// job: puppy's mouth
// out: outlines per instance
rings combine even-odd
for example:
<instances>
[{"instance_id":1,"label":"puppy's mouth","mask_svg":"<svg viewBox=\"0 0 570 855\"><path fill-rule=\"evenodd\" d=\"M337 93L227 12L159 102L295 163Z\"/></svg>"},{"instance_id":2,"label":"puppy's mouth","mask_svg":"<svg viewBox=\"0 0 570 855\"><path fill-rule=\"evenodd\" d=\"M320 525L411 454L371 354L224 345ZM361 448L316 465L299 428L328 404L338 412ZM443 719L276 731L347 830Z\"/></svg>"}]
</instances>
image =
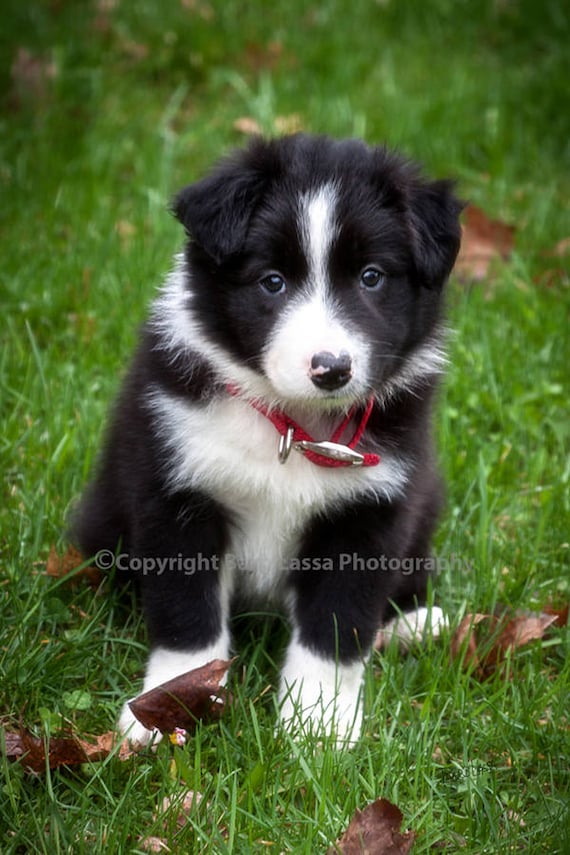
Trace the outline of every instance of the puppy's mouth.
<instances>
[{"instance_id":1,"label":"puppy's mouth","mask_svg":"<svg viewBox=\"0 0 570 855\"><path fill-rule=\"evenodd\" d=\"M335 389L326 389L307 384L302 394L291 394L274 388L279 405L294 412L298 412L305 417L319 413L333 415L345 412L354 406L364 404L370 396L371 390L350 380L347 384Z\"/></svg>"}]
</instances>

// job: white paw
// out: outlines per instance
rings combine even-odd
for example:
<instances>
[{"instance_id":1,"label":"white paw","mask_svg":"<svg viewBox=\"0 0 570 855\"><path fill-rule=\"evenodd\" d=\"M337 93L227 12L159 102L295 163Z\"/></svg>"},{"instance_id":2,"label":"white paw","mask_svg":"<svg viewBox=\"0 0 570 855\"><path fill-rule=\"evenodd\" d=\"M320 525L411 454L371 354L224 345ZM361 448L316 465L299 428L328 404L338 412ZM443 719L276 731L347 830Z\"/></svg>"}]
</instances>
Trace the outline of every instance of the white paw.
<instances>
[{"instance_id":1,"label":"white paw","mask_svg":"<svg viewBox=\"0 0 570 855\"><path fill-rule=\"evenodd\" d=\"M386 647L395 638L402 649L407 650L415 643L420 643L428 637L435 639L439 638L442 632L450 625L441 608L434 606L431 609L427 607L419 607L416 611L404 613L392 619L379 631L376 647Z\"/></svg>"},{"instance_id":2,"label":"white paw","mask_svg":"<svg viewBox=\"0 0 570 855\"><path fill-rule=\"evenodd\" d=\"M349 665L338 664L332 660L323 659L293 640L289 647L282 673L279 696L281 725L295 736L308 736L334 739L338 747L349 747L355 745L359 738L362 726L362 706L361 689L364 667L360 661Z\"/></svg>"},{"instance_id":3,"label":"white paw","mask_svg":"<svg viewBox=\"0 0 570 855\"><path fill-rule=\"evenodd\" d=\"M357 744L362 726L362 709L358 698L343 698L339 692L332 700L328 700L324 693L319 693L317 700L307 698L301 687L297 693L297 684L294 685L281 703L280 712L280 724L295 737L302 737L333 739L338 748L351 747Z\"/></svg>"},{"instance_id":4,"label":"white paw","mask_svg":"<svg viewBox=\"0 0 570 855\"><path fill-rule=\"evenodd\" d=\"M162 738L162 733L156 729L149 730L140 722L136 718L132 712L127 701L122 709L117 725L119 731L135 749L143 748L152 743L152 747L156 747Z\"/></svg>"}]
</instances>

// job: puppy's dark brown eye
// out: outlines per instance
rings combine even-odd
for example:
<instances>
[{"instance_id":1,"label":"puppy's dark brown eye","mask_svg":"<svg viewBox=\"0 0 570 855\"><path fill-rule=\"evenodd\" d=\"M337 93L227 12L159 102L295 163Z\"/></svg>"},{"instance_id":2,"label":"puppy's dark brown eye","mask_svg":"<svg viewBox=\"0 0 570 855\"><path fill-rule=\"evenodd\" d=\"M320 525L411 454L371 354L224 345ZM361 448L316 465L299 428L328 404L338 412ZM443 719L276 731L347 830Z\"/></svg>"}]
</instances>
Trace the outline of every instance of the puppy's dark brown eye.
<instances>
[{"instance_id":1,"label":"puppy's dark brown eye","mask_svg":"<svg viewBox=\"0 0 570 855\"><path fill-rule=\"evenodd\" d=\"M360 283L363 288L370 290L374 290L380 288L384 281L385 277L381 271L375 268L368 268L361 274Z\"/></svg>"},{"instance_id":2,"label":"puppy's dark brown eye","mask_svg":"<svg viewBox=\"0 0 570 855\"><path fill-rule=\"evenodd\" d=\"M286 289L285 279L278 274L270 274L260 279L260 285L269 293L273 295L283 293Z\"/></svg>"}]
</instances>

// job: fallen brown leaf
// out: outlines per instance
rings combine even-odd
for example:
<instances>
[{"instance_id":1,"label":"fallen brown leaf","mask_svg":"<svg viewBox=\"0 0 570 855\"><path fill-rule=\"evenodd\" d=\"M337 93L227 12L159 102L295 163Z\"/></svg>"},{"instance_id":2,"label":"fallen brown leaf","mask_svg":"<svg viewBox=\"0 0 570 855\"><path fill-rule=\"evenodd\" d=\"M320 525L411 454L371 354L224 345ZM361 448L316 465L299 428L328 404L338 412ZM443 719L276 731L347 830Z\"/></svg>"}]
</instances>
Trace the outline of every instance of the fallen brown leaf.
<instances>
[{"instance_id":1,"label":"fallen brown leaf","mask_svg":"<svg viewBox=\"0 0 570 855\"><path fill-rule=\"evenodd\" d=\"M215 19L216 13L213 7L208 2L204 2L201 0L181 0L181 3L184 8L196 14L204 20L207 21L211 21Z\"/></svg>"},{"instance_id":2,"label":"fallen brown leaf","mask_svg":"<svg viewBox=\"0 0 570 855\"><path fill-rule=\"evenodd\" d=\"M260 124L253 117L240 117L234 121L233 128L237 131L246 135L262 135L263 132Z\"/></svg>"},{"instance_id":3,"label":"fallen brown leaf","mask_svg":"<svg viewBox=\"0 0 570 855\"><path fill-rule=\"evenodd\" d=\"M346 831L333 847L329 849L328 855L377 855L405 855L411 851L415 838L415 833L410 831L404 833L400 832L403 816L399 808L384 798L380 798L370 804L362 811L356 811Z\"/></svg>"},{"instance_id":4,"label":"fallen brown leaf","mask_svg":"<svg viewBox=\"0 0 570 855\"><path fill-rule=\"evenodd\" d=\"M274 132L278 135L297 133L303 129L303 120L300 114L295 113L283 116L276 116L272 123ZM263 135L263 128L255 118L246 116L236 119L233 124L235 130L245 135Z\"/></svg>"},{"instance_id":5,"label":"fallen brown leaf","mask_svg":"<svg viewBox=\"0 0 570 855\"><path fill-rule=\"evenodd\" d=\"M161 813L165 813L172 808L178 811L177 813L176 822L179 827L183 826L187 823L190 812L194 807L199 805L203 798L202 794L199 792L188 790L181 799L180 796L166 797L163 800Z\"/></svg>"},{"instance_id":6,"label":"fallen brown leaf","mask_svg":"<svg viewBox=\"0 0 570 855\"><path fill-rule=\"evenodd\" d=\"M170 825L171 815L175 817L176 825L179 830L188 823L192 812L196 818L196 812L203 801L202 793L191 790L185 792L181 790L169 797L163 797L160 813L154 815L155 822L162 819L165 831ZM210 803L206 802L201 807L200 821L202 829L207 832L208 827L213 827L216 820L212 814L212 809ZM217 822L216 829L224 838L228 836L228 828Z\"/></svg>"},{"instance_id":7,"label":"fallen brown leaf","mask_svg":"<svg viewBox=\"0 0 570 855\"><path fill-rule=\"evenodd\" d=\"M26 770L39 774L45 772L47 767L53 769L63 765L68 766L79 765L88 761L96 762L104 759L109 756L116 744L116 735L111 731L98 737L95 743L88 742L74 736L64 737L52 737L47 742L42 738L36 737L27 729L21 726L19 731L4 731L7 758L13 761L20 761ZM122 743L119 753L119 758L124 761L131 753L126 743Z\"/></svg>"},{"instance_id":8,"label":"fallen brown leaf","mask_svg":"<svg viewBox=\"0 0 570 855\"><path fill-rule=\"evenodd\" d=\"M251 42L246 45L244 57L248 66L255 71L259 71L267 69L274 70L278 67L285 55L283 45L280 41L272 41L265 45L254 42Z\"/></svg>"},{"instance_id":9,"label":"fallen brown leaf","mask_svg":"<svg viewBox=\"0 0 570 855\"><path fill-rule=\"evenodd\" d=\"M554 626L563 627L568 624L569 612L569 606L568 603L565 607L559 608L555 608L551 606L547 606L542 609L543 614L551 615L555 616Z\"/></svg>"},{"instance_id":10,"label":"fallen brown leaf","mask_svg":"<svg viewBox=\"0 0 570 855\"><path fill-rule=\"evenodd\" d=\"M560 613L541 614L520 614L513 617L478 614L469 614L464 617L451 639L451 652L454 659L464 650L464 665L473 665L476 675L484 680L504 665L510 652L526 645L531 641L542 639L547 628L558 622L560 618ZM483 625L488 628L483 637L478 637L476 628Z\"/></svg>"},{"instance_id":11,"label":"fallen brown leaf","mask_svg":"<svg viewBox=\"0 0 570 855\"><path fill-rule=\"evenodd\" d=\"M467 639L467 645L465 650L464 663L466 666L472 662L478 667L479 661L477 653L477 641L475 635L474 629L481 621L488 620L491 616L483 614L476 613L474 614L467 614L463 619L451 639L451 653L453 658L457 657L462 649L465 642Z\"/></svg>"},{"instance_id":12,"label":"fallen brown leaf","mask_svg":"<svg viewBox=\"0 0 570 855\"><path fill-rule=\"evenodd\" d=\"M534 640L542 639L547 628L556 622L558 616L550 614L538 614L534 615L519 615L512 618L502 630L492 652L497 656L497 660L501 660L508 650L519 648Z\"/></svg>"},{"instance_id":13,"label":"fallen brown leaf","mask_svg":"<svg viewBox=\"0 0 570 855\"><path fill-rule=\"evenodd\" d=\"M533 282L540 287L552 288L569 285L569 275L570 277L567 261L567 259L570 254L570 237L566 237L557 242L552 248L542 251L541 255L544 259L548 259L550 263L548 267L538 272L533 278ZM554 259L554 262L549 260ZM555 266L550 266L554 263Z\"/></svg>"},{"instance_id":14,"label":"fallen brown leaf","mask_svg":"<svg viewBox=\"0 0 570 855\"><path fill-rule=\"evenodd\" d=\"M79 569L85 562L85 560L80 552L71 545L70 545L62 556L58 555L56 548L52 544L46 563L46 575L59 579L73 573L73 575L70 581L75 582L81 579L86 579L92 587L97 587L101 582L103 578L102 572L97 568L89 565Z\"/></svg>"},{"instance_id":15,"label":"fallen brown leaf","mask_svg":"<svg viewBox=\"0 0 570 855\"><path fill-rule=\"evenodd\" d=\"M124 761L135 754L127 739L123 739L113 730L97 736L96 743L103 753L102 759L109 754L116 746L120 739L120 747L117 755L120 761Z\"/></svg>"},{"instance_id":16,"label":"fallen brown leaf","mask_svg":"<svg viewBox=\"0 0 570 855\"><path fill-rule=\"evenodd\" d=\"M533 281L536 285L547 288L567 287L570 282L570 277L568 267L561 267L557 268L544 270L534 276Z\"/></svg>"},{"instance_id":17,"label":"fallen brown leaf","mask_svg":"<svg viewBox=\"0 0 570 855\"><path fill-rule=\"evenodd\" d=\"M181 791L169 797L163 797L160 813L154 815L155 822L162 819L165 832L168 826L167 815L171 810L175 812L177 826L179 830L187 824L191 813L203 801L203 795L199 792L190 790L185 792ZM170 852L167 843L163 838L153 836L139 839L139 844L145 851L154 852ZM210 804L205 804L206 812L201 815L206 818L206 823L211 821ZM228 830L222 828L221 832L225 837Z\"/></svg>"},{"instance_id":18,"label":"fallen brown leaf","mask_svg":"<svg viewBox=\"0 0 570 855\"><path fill-rule=\"evenodd\" d=\"M140 61L146 59L150 52L149 48L147 45L128 39L119 39L118 46L128 58L136 61Z\"/></svg>"},{"instance_id":19,"label":"fallen brown leaf","mask_svg":"<svg viewBox=\"0 0 570 855\"><path fill-rule=\"evenodd\" d=\"M17 107L24 102L33 102L37 104L43 104L48 100L53 80L57 77L57 68L53 59L31 53L26 47L19 47L11 65L10 72L13 89L13 97Z\"/></svg>"},{"instance_id":20,"label":"fallen brown leaf","mask_svg":"<svg viewBox=\"0 0 570 855\"><path fill-rule=\"evenodd\" d=\"M560 240L553 248L542 253L546 257L564 258L566 256L570 253L570 237L567 237Z\"/></svg>"},{"instance_id":21,"label":"fallen brown leaf","mask_svg":"<svg viewBox=\"0 0 570 855\"><path fill-rule=\"evenodd\" d=\"M171 851L166 841L156 836L151 836L146 838L139 838L138 845L144 851L154 853L169 852Z\"/></svg>"},{"instance_id":22,"label":"fallen brown leaf","mask_svg":"<svg viewBox=\"0 0 570 855\"><path fill-rule=\"evenodd\" d=\"M178 727L192 732L200 719L219 719L224 711L226 703L226 693L220 684L233 660L214 660L204 666L181 675L139 696L128 704L137 719L148 729L157 729L164 733L171 733Z\"/></svg>"},{"instance_id":23,"label":"fallen brown leaf","mask_svg":"<svg viewBox=\"0 0 570 855\"><path fill-rule=\"evenodd\" d=\"M470 204L466 209L460 251L454 268L457 276L461 279L469 281L481 281L487 277L491 263L498 259L507 260L513 248L515 228L501 221L490 219L482 209Z\"/></svg>"}]
</instances>

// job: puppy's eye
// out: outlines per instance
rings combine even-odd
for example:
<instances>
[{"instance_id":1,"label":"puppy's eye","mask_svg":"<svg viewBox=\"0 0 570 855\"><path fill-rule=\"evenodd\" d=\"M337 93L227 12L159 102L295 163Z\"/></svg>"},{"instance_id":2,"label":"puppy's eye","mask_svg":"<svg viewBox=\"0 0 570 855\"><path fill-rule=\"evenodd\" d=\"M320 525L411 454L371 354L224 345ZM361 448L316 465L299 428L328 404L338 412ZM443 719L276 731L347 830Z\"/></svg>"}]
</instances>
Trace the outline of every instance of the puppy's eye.
<instances>
[{"instance_id":1,"label":"puppy's eye","mask_svg":"<svg viewBox=\"0 0 570 855\"><path fill-rule=\"evenodd\" d=\"M360 283L363 288L370 290L376 290L380 288L385 279L384 274L379 270L375 268L368 268L361 274Z\"/></svg>"},{"instance_id":2,"label":"puppy's eye","mask_svg":"<svg viewBox=\"0 0 570 855\"><path fill-rule=\"evenodd\" d=\"M285 281L281 275L277 274L270 274L260 279L260 284L269 294L276 295L282 293L286 290L286 286Z\"/></svg>"}]
</instances>

